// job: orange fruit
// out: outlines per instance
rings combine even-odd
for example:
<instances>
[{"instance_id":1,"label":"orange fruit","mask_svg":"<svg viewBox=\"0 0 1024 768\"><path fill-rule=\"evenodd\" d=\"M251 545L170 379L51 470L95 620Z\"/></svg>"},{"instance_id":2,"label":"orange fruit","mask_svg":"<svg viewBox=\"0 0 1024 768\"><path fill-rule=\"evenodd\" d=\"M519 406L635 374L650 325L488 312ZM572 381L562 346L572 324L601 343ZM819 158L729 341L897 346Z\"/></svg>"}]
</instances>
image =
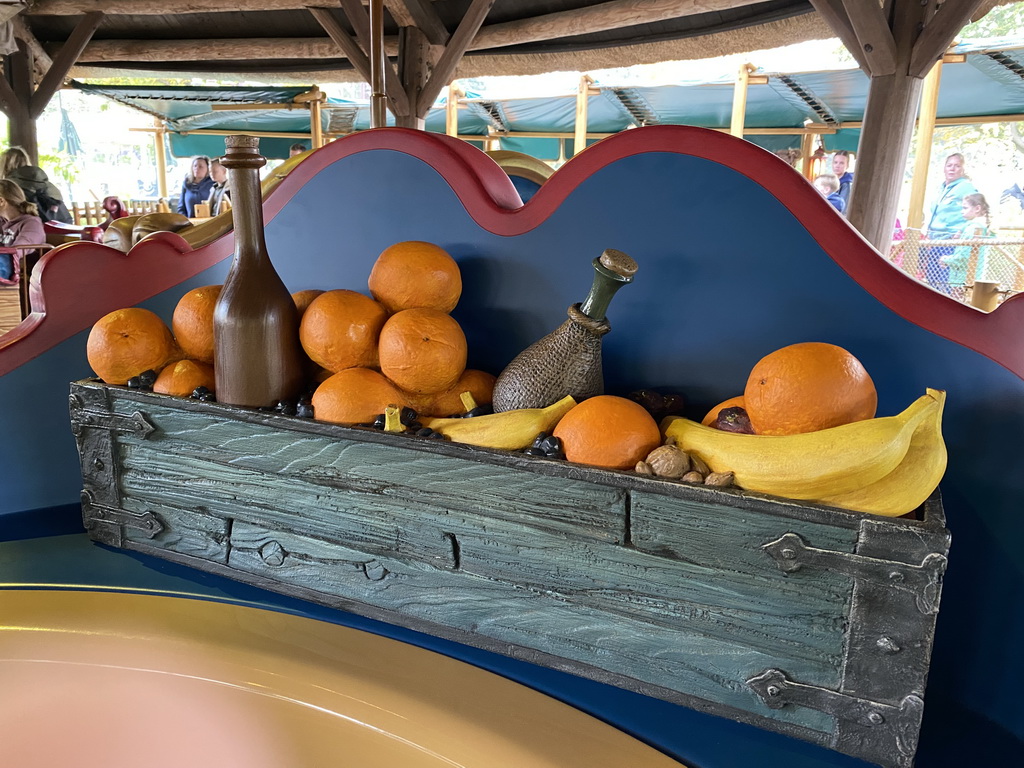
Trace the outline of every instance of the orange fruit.
<instances>
[{"instance_id":1,"label":"orange fruit","mask_svg":"<svg viewBox=\"0 0 1024 768\"><path fill-rule=\"evenodd\" d=\"M128 379L148 370L160 371L171 359L180 359L181 353L166 323L154 313L142 308L133 307L116 310L99 319L91 329L87 342L87 359L94 373L107 384L124 385Z\"/></svg>"},{"instance_id":2,"label":"orange fruit","mask_svg":"<svg viewBox=\"0 0 1024 768\"><path fill-rule=\"evenodd\" d=\"M744 391L745 407L753 427L758 435L784 435L815 431L874 417L877 405L877 393L873 382L862 364L850 352L836 345L818 342L804 342L784 347L764 357L752 369Z\"/></svg>"},{"instance_id":3,"label":"orange fruit","mask_svg":"<svg viewBox=\"0 0 1024 768\"><path fill-rule=\"evenodd\" d=\"M387 312L379 303L360 293L344 289L326 291L313 299L303 314L300 324L300 342L307 355L317 364L330 371L337 372L352 367L372 367L377 365L377 348L378 336L387 319Z\"/></svg>"},{"instance_id":4,"label":"orange fruit","mask_svg":"<svg viewBox=\"0 0 1024 768\"><path fill-rule=\"evenodd\" d=\"M701 423L706 426L713 424L716 420L720 411L732 407L745 407L745 402L744 397L740 395L728 399L713 407L702 420Z\"/></svg>"},{"instance_id":5,"label":"orange fruit","mask_svg":"<svg viewBox=\"0 0 1024 768\"><path fill-rule=\"evenodd\" d=\"M312 301L325 291L318 289L305 289L307 290L298 291L291 294L293 300L296 306L298 313L300 319Z\"/></svg>"},{"instance_id":6,"label":"orange fruit","mask_svg":"<svg viewBox=\"0 0 1024 768\"><path fill-rule=\"evenodd\" d=\"M174 309L171 326L173 334L182 350L189 358L212 364L214 360L214 337L213 318L215 306L223 285L210 285L192 289L183 295Z\"/></svg>"},{"instance_id":7,"label":"orange fruit","mask_svg":"<svg viewBox=\"0 0 1024 768\"><path fill-rule=\"evenodd\" d=\"M398 389L379 372L365 368L348 368L332 375L321 383L313 394L312 401L315 419L335 423L347 424L372 422L389 405L393 404L400 407L406 405Z\"/></svg>"},{"instance_id":8,"label":"orange fruit","mask_svg":"<svg viewBox=\"0 0 1024 768\"><path fill-rule=\"evenodd\" d=\"M614 469L632 469L662 442L658 424L644 407L629 399L608 395L600 395L585 400L570 410L559 422L553 432L554 436L561 438L567 461Z\"/></svg>"},{"instance_id":9,"label":"orange fruit","mask_svg":"<svg viewBox=\"0 0 1024 768\"><path fill-rule=\"evenodd\" d=\"M433 396L427 408L422 415L433 416L447 416L464 413L466 409L461 398L462 393L469 391L478 405L488 405L492 403L494 385L497 378L493 375L478 369L466 369L452 386L440 394Z\"/></svg>"},{"instance_id":10,"label":"orange fruit","mask_svg":"<svg viewBox=\"0 0 1024 768\"><path fill-rule=\"evenodd\" d=\"M215 378L213 366L205 363L189 359L185 359L166 365L159 374L153 386L153 392L181 397L189 397L197 387L202 386L207 388L211 392L215 392Z\"/></svg>"},{"instance_id":11,"label":"orange fruit","mask_svg":"<svg viewBox=\"0 0 1024 768\"><path fill-rule=\"evenodd\" d=\"M394 244L382 252L371 269L368 285L371 294L392 313L413 308L429 308L449 313L457 304L462 292L461 272L455 260L441 247L424 241L406 241Z\"/></svg>"},{"instance_id":12,"label":"orange fruit","mask_svg":"<svg viewBox=\"0 0 1024 768\"><path fill-rule=\"evenodd\" d=\"M444 312L435 309L415 308L400 311L389 318L380 332L379 343L380 372L402 389L419 394L441 392L452 386L466 368L467 344L465 336L457 321Z\"/></svg>"}]
</instances>

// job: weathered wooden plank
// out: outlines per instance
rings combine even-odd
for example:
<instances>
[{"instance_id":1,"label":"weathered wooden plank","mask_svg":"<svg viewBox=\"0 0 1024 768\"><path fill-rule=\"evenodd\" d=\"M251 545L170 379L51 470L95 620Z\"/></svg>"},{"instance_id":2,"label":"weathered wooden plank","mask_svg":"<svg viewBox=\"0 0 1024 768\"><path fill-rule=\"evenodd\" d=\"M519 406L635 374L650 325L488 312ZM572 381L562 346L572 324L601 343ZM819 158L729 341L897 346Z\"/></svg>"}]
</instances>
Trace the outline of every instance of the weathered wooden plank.
<instances>
[{"instance_id":1,"label":"weathered wooden plank","mask_svg":"<svg viewBox=\"0 0 1024 768\"><path fill-rule=\"evenodd\" d=\"M588 664L723 705L751 709L757 701L742 682L748 676L780 663L779 656L756 652L728 640L709 644L704 636L678 628L655 627L620 616L608 616L593 612L588 606L568 602L557 595L513 588L490 579L453 572L416 569L399 560L384 558L368 560L361 553L321 541L237 522L233 528L230 566L303 587L315 586L326 593L341 595L415 619L464 630L477 635ZM831 718L809 710L770 710L764 706L764 716L826 733L831 730Z\"/></svg>"},{"instance_id":2,"label":"weathered wooden plank","mask_svg":"<svg viewBox=\"0 0 1024 768\"><path fill-rule=\"evenodd\" d=\"M176 507L164 503L159 506L158 516L165 528L152 537L140 530L129 526L123 528L124 539L197 557L214 562L226 563L228 559L228 546L230 521L207 513L201 506L191 509ZM133 503L129 498L124 507L140 513L151 511L153 505Z\"/></svg>"},{"instance_id":3,"label":"weathered wooden plank","mask_svg":"<svg viewBox=\"0 0 1024 768\"><path fill-rule=\"evenodd\" d=\"M529 520L546 529L619 542L625 537L625 492L621 489L566 479L553 484L542 476L516 469L449 458L430 453L262 427L215 415L190 413L171 408L147 405L146 414L160 430L145 445L157 445L170 455L192 454L278 476L320 486L323 493L336 489L383 495L447 508L472 510L482 506L494 517L512 520ZM129 414L138 409L138 404L122 400L117 402L115 412Z\"/></svg>"},{"instance_id":4,"label":"weathered wooden plank","mask_svg":"<svg viewBox=\"0 0 1024 768\"><path fill-rule=\"evenodd\" d=\"M348 491L326 496L321 488L291 482L283 492L277 476L204 461L201 457L168 454L141 444L122 458L124 497L155 506L167 500L181 507L197 502L225 517L324 537L372 557L391 556L412 564L443 563L457 541L459 570L507 584L512 589L532 589L605 612L631 616L665 628L688 622L708 640L731 640L770 654L785 646L787 654L818 666L813 679L835 678L842 652L843 615L835 609L851 590L848 578L827 576L807 580L789 579L764 555L748 573L715 571L702 563L668 559L626 547L552 534L525 524L495 519L484 505L476 512L463 512L366 493Z\"/></svg>"}]
</instances>

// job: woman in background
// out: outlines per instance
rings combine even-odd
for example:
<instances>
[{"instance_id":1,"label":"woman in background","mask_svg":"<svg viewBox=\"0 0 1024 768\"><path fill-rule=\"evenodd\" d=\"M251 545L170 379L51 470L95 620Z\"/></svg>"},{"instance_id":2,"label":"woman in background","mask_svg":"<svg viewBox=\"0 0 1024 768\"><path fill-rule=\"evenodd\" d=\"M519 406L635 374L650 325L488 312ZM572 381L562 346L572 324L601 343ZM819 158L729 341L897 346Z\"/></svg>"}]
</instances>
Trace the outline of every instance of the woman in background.
<instances>
[{"instance_id":1,"label":"woman in background","mask_svg":"<svg viewBox=\"0 0 1024 768\"><path fill-rule=\"evenodd\" d=\"M195 218L195 204L200 203L205 203L209 197L215 181L210 177L210 159L206 156L198 156L193 159L190 170L183 183L178 206L178 212L190 218Z\"/></svg>"},{"instance_id":2,"label":"woman in background","mask_svg":"<svg viewBox=\"0 0 1024 768\"><path fill-rule=\"evenodd\" d=\"M15 182L4 178L0 183L0 248L8 248L12 246L41 245L46 243L45 232L35 204L26 200L23 190ZM0 284L18 284L20 277L20 260L17 252L0 253ZM36 250L24 253L30 268L39 254Z\"/></svg>"},{"instance_id":3,"label":"woman in background","mask_svg":"<svg viewBox=\"0 0 1024 768\"><path fill-rule=\"evenodd\" d=\"M21 187L27 200L36 204L39 217L44 221L54 220L64 223L73 223L73 217L68 209L58 188L50 182L46 173L40 168L31 164L27 152L19 146L12 146L0 155L0 178L9 179Z\"/></svg>"},{"instance_id":4,"label":"woman in background","mask_svg":"<svg viewBox=\"0 0 1024 768\"><path fill-rule=\"evenodd\" d=\"M977 189L965 174L964 157L961 153L953 153L946 158L943 169L944 179L937 198L931 208L926 227L926 239L931 240L946 240L956 238L967 222L963 214L962 202L965 196L977 193ZM922 250L922 266L926 281L939 290L948 293L950 289L949 268L941 262L953 253L952 247L940 246L932 246Z\"/></svg>"}]
</instances>

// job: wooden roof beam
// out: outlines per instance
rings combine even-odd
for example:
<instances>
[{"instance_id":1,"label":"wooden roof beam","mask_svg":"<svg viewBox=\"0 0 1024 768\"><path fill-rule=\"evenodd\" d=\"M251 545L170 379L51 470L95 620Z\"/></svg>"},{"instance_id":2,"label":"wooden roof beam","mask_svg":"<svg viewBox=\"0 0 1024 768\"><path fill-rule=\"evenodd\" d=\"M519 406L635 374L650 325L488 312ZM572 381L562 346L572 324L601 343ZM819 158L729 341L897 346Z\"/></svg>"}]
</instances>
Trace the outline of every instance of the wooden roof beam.
<instances>
[{"instance_id":1,"label":"wooden roof beam","mask_svg":"<svg viewBox=\"0 0 1024 768\"><path fill-rule=\"evenodd\" d=\"M115 61L154 62L202 60L229 61L292 59L327 59L339 57L339 47L344 54L345 49L325 27L329 36L321 38L267 38L244 39L238 38L163 40L97 40L90 42L79 58L79 63L99 63ZM385 49L390 55L397 55L397 39L392 38ZM351 37L338 22L335 29ZM308 8L309 12L324 11L330 14L329 9ZM321 17L317 16L318 21L323 25ZM355 67L357 62L350 60Z\"/></svg>"},{"instance_id":2,"label":"wooden roof beam","mask_svg":"<svg viewBox=\"0 0 1024 768\"><path fill-rule=\"evenodd\" d=\"M434 67L429 79L420 92L416 101L415 110L416 116L421 118L425 116L439 93L453 78L457 66L480 29L495 0L472 0L457 28Z\"/></svg>"},{"instance_id":3,"label":"wooden roof beam","mask_svg":"<svg viewBox=\"0 0 1024 768\"><path fill-rule=\"evenodd\" d=\"M963 0L959 2L948 0L941 4L915 41L912 49L909 70L910 75L916 77L924 77L941 57L953 39L985 2L985 0Z\"/></svg>"},{"instance_id":4,"label":"wooden roof beam","mask_svg":"<svg viewBox=\"0 0 1024 768\"><path fill-rule=\"evenodd\" d=\"M394 115L410 113L412 105L403 83L402 83L394 66L389 57L393 55L385 43L384 52L384 89ZM361 0L341 0L342 9L356 33L356 38L359 42L362 50L368 53L370 49L370 22L368 10L364 9ZM367 56L367 65L370 70L369 56ZM371 82L372 77L366 77L367 83ZM397 54L397 44L394 50Z\"/></svg>"},{"instance_id":5,"label":"wooden roof beam","mask_svg":"<svg viewBox=\"0 0 1024 768\"><path fill-rule=\"evenodd\" d=\"M11 20L15 37L24 41L32 56L37 69L41 78L52 65L52 59L35 36L27 27L21 15L20 14L13 17Z\"/></svg>"},{"instance_id":6,"label":"wooden roof beam","mask_svg":"<svg viewBox=\"0 0 1024 768\"><path fill-rule=\"evenodd\" d=\"M811 4L822 17L857 62L859 66L867 75L871 76L871 63L861 45L842 0L810 0Z\"/></svg>"},{"instance_id":7,"label":"wooden roof beam","mask_svg":"<svg viewBox=\"0 0 1024 768\"><path fill-rule=\"evenodd\" d=\"M52 97L63 84L65 78L78 59L102 21L104 14L98 11L90 11L83 16L65 42L30 99L29 106L29 113L34 120L40 116Z\"/></svg>"},{"instance_id":8,"label":"wooden roof beam","mask_svg":"<svg viewBox=\"0 0 1024 768\"><path fill-rule=\"evenodd\" d=\"M414 25L420 29L431 45L442 46L447 44L451 36L429 0L386 0L386 4L390 11L395 14L394 6L403 6L409 19L413 23L405 26Z\"/></svg>"},{"instance_id":9,"label":"wooden roof beam","mask_svg":"<svg viewBox=\"0 0 1024 768\"><path fill-rule=\"evenodd\" d=\"M869 65L871 74L877 76L893 74L896 70L896 52L895 43L888 19L878 2L864 2L864 0L842 0L842 4L847 14L859 44Z\"/></svg>"}]
</instances>

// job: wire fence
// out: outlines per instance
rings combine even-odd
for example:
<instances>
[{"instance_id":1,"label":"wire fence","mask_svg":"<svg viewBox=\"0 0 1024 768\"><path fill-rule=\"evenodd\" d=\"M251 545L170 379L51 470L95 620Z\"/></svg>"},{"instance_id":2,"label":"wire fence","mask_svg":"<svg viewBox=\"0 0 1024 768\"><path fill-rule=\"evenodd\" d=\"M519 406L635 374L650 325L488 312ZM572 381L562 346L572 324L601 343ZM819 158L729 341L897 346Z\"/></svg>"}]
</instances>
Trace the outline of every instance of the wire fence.
<instances>
[{"instance_id":1,"label":"wire fence","mask_svg":"<svg viewBox=\"0 0 1024 768\"><path fill-rule=\"evenodd\" d=\"M911 276L956 299L981 306L981 293L985 294L985 301L999 303L1009 296L1024 291L1024 238L993 238L969 240L932 240L924 238L920 231L906 229L904 238L893 242L889 255L890 261Z\"/></svg>"}]
</instances>

